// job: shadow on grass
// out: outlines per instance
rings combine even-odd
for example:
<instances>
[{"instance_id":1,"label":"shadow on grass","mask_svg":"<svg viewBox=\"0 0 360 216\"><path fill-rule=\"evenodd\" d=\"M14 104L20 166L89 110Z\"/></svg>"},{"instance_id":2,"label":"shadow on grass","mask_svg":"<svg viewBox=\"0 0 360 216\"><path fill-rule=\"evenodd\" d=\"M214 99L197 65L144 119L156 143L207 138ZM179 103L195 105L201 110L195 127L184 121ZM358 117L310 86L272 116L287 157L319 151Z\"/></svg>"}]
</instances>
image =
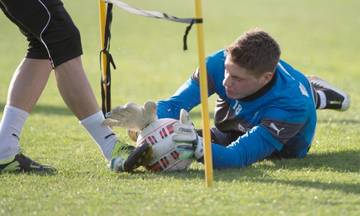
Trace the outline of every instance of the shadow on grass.
<instances>
[{"instance_id":1,"label":"shadow on grass","mask_svg":"<svg viewBox=\"0 0 360 216\"><path fill-rule=\"evenodd\" d=\"M147 179L152 179L167 178L186 179L203 179L204 177L204 171L202 170L198 170L188 169L190 170L183 171L163 172L155 172L157 173L147 171L145 170L137 170L127 175L126 176L127 179L140 179L138 178ZM124 178L124 176L119 176L119 180L120 179Z\"/></svg>"},{"instance_id":2,"label":"shadow on grass","mask_svg":"<svg viewBox=\"0 0 360 216\"><path fill-rule=\"evenodd\" d=\"M349 125L360 124L360 120L354 119L319 119L316 121L320 124L334 124L332 123L339 124L344 124Z\"/></svg>"},{"instance_id":3,"label":"shadow on grass","mask_svg":"<svg viewBox=\"0 0 360 216\"><path fill-rule=\"evenodd\" d=\"M236 181L240 182L245 181L262 183L267 184L275 184L286 185L305 188L309 189L310 188L322 190L340 191L351 194L360 194L360 183L340 183L335 181L331 182L324 182L317 179L306 180L302 179L292 180L274 178L268 175L269 171L284 170L292 170L302 172L329 171L349 173L347 172L356 173L360 172L360 151L343 151L341 152L324 153L316 154L311 154L307 157L303 159L279 160L274 160L273 163L266 163L241 169L234 169L214 170L214 176L215 182L218 181L231 182ZM171 178L180 179L195 179L200 180L204 179L204 173L203 169L189 169L191 170L180 172L176 172L150 173L146 171L139 171L127 177L136 179L141 178L146 179Z\"/></svg>"},{"instance_id":4,"label":"shadow on grass","mask_svg":"<svg viewBox=\"0 0 360 216\"><path fill-rule=\"evenodd\" d=\"M276 160L272 160L276 166L261 165L258 167L263 167L267 169L282 169L293 170L308 169L316 171L317 170L322 171L327 170L325 171L348 172L353 172L357 173L360 172L360 150L350 150L346 151L333 152L321 153L311 153L303 159L290 159Z\"/></svg>"},{"instance_id":5,"label":"shadow on grass","mask_svg":"<svg viewBox=\"0 0 360 216\"><path fill-rule=\"evenodd\" d=\"M311 189L309 188L323 190L341 191L345 193L354 194L360 194L360 184L354 183L349 183L329 182L329 183L317 181L309 180L286 180L282 179L262 178L252 178L251 180L247 180L249 181L267 184L272 184L276 183L277 184L286 185L304 188Z\"/></svg>"},{"instance_id":6,"label":"shadow on grass","mask_svg":"<svg viewBox=\"0 0 360 216\"><path fill-rule=\"evenodd\" d=\"M271 170L275 171L280 169L300 171L304 169L312 171L332 171L346 173L360 173L360 151L350 150L352 151L345 151L325 153L313 154L308 155L306 158L302 159L280 160L274 160L272 165L266 164L260 165L255 168L250 167L244 169L240 172L239 170L228 170L222 175L217 175L216 178L225 181L232 181L236 178L241 181L244 180L268 184L275 183L298 187L311 188L323 190L327 190L342 191L346 193L360 194L360 183L322 182L316 179L312 180L295 180L277 179L267 176L266 171Z\"/></svg>"},{"instance_id":7,"label":"shadow on grass","mask_svg":"<svg viewBox=\"0 0 360 216\"><path fill-rule=\"evenodd\" d=\"M71 111L65 106L61 106L45 105L36 105L31 113L43 114L48 115L62 115L64 116L73 115ZM4 108L5 104L4 103L0 103L0 111L2 112Z\"/></svg>"},{"instance_id":8,"label":"shadow on grass","mask_svg":"<svg viewBox=\"0 0 360 216\"><path fill-rule=\"evenodd\" d=\"M29 172L21 171L15 171L9 172L11 171L7 171L3 172L0 172L0 176L3 175L18 175L35 176L47 176L45 177L52 176L56 176L58 173L58 171L27 171Z\"/></svg>"}]
</instances>

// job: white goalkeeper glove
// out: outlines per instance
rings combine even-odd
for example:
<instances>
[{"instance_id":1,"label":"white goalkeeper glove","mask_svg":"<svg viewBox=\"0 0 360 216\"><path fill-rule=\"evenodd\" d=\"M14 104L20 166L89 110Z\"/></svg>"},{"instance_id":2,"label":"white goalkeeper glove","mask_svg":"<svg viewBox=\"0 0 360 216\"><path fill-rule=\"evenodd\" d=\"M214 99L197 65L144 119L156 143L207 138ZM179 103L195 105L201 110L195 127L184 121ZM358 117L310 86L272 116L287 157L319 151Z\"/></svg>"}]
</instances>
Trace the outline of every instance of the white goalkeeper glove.
<instances>
[{"instance_id":1,"label":"white goalkeeper glove","mask_svg":"<svg viewBox=\"0 0 360 216\"><path fill-rule=\"evenodd\" d=\"M183 109L181 109L179 123L175 124L174 127L174 134L172 138L176 145L176 149L180 154L180 159L183 160L191 159L192 158L199 159L203 157L203 150L202 137L198 136L198 135L195 129L187 111Z\"/></svg>"}]
</instances>

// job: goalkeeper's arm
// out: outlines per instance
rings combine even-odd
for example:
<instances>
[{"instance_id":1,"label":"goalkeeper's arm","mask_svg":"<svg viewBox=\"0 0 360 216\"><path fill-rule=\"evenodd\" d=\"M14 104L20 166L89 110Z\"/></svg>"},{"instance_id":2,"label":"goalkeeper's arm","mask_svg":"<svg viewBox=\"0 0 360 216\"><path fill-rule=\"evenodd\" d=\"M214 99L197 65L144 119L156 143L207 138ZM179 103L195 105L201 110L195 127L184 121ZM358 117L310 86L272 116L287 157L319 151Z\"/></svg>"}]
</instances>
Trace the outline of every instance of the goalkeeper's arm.
<instances>
[{"instance_id":1,"label":"goalkeeper's arm","mask_svg":"<svg viewBox=\"0 0 360 216\"><path fill-rule=\"evenodd\" d=\"M158 101L157 106L157 112L158 118L168 118L179 119L180 110L185 109L186 111L190 111L193 107L197 106L200 102L200 89L198 84L195 80L191 79L189 79L176 91L174 95L167 99Z\"/></svg>"}]
</instances>

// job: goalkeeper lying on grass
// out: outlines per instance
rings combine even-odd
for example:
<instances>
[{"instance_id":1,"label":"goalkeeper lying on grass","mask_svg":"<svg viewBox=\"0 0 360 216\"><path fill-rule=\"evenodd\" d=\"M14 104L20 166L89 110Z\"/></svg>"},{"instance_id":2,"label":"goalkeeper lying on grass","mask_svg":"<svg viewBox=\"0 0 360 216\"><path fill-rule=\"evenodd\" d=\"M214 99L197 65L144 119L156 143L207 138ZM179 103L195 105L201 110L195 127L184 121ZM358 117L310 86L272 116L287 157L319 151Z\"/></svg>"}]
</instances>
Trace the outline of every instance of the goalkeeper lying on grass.
<instances>
[{"instance_id":1,"label":"goalkeeper lying on grass","mask_svg":"<svg viewBox=\"0 0 360 216\"><path fill-rule=\"evenodd\" d=\"M209 95L216 93L218 97L215 109L215 127L211 128L212 148L214 168L238 168L247 166L255 162L269 157L284 158L302 158L306 156L310 148L314 136L317 118L315 109L330 109L342 111L347 110L350 104L350 99L348 95L325 81L316 77L307 77L284 61L280 60L280 48L276 41L268 34L261 30L255 29L245 33L225 50L221 50L207 58L206 62L208 77ZM173 96L166 100L158 101L157 114L159 118L178 118L181 108L189 111L200 103L199 73L197 70L189 80L185 82ZM180 134L175 142L192 141L197 153L194 157L199 161L203 160L201 140L194 135L194 130L188 130ZM197 132L201 137L201 131Z\"/></svg>"},{"instance_id":2,"label":"goalkeeper lying on grass","mask_svg":"<svg viewBox=\"0 0 360 216\"><path fill-rule=\"evenodd\" d=\"M315 109L331 109L341 111L348 110L350 103L350 99L348 95L320 78L314 77L307 77L282 60L280 60L280 48L276 41L267 33L258 29L254 29L245 33L225 50L221 50L208 57L206 62L208 77L209 95L218 94L214 117L215 127L211 128L212 152L214 168L241 168L266 158L302 158L306 156L311 146L315 131L317 118ZM157 101L157 118L179 118L180 109L184 109L189 112L200 103L199 71L195 71L191 78L184 83L173 96L166 100ZM175 127L173 140L182 152L190 151L191 154L185 154L201 162L203 161L201 130L195 130L191 124L180 123ZM186 145L191 148L181 149Z\"/></svg>"}]
</instances>

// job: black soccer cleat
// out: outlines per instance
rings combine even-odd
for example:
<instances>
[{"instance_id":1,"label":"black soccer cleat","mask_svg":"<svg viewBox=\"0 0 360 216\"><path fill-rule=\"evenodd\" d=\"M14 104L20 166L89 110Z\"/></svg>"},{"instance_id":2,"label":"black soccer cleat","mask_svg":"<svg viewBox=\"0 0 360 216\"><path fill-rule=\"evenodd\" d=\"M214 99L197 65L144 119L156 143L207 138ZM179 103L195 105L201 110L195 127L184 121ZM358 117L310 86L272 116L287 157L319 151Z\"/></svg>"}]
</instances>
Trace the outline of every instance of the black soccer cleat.
<instances>
[{"instance_id":1,"label":"black soccer cleat","mask_svg":"<svg viewBox=\"0 0 360 216\"><path fill-rule=\"evenodd\" d=\"M125 161L123 167L125 172L131 172L138 167L142 165L149 165L147 164L151 161L152 155L152 148L151 144L147 143L145 143L140 146L136 147L131 153Z\"/></svg>"},{"instance_id":2,"label":"black soccer cleat","mask_svg":"<svg viewBox=\"0 0 360 216\"><path fill-rule=\"evenodd\" d=\"M113 171L118 172L132 172L138 167L142 165L146 166L150 161L152 157L152 148L151 144L146 143L142 145L135 148L132 145L131 148L128 147L129 145L117 143L114 149L113 153L113 157L109 164L109 168Z\"/></svg>"},{"instance_id":3,"label":"black soccer cleat","mask_svg":"<svg viewBox=\"0 0 360 216\"><path fill-rule=\"evenodd\" d=\"M323 105L320 101L318 106L322 106L320 107L326 109L331 109L341 111L345 111L349 108L350 104L350 97L348 94L341 90L333 86L329 83L315 76L308 77L310 82L317 92L317 94L324 94L326 99L326 100Z\"/></svg>"},{"instance_id":4,"label":"black soccer cleat","mask_svg":"<svg viewBox=\"0 0 360 216\"><path fill-rule=\"evenodd\" d=\"M0 160L0 171L1 173L6 172L32 172L37 173L52 174L56 172L57 170L53 167L47 165L43 165L39 163L32 160L21 153L20 153L16 155L15 156L12 160L8 161L4 161L2 164Z\"/></svg>"}]
</instances>

